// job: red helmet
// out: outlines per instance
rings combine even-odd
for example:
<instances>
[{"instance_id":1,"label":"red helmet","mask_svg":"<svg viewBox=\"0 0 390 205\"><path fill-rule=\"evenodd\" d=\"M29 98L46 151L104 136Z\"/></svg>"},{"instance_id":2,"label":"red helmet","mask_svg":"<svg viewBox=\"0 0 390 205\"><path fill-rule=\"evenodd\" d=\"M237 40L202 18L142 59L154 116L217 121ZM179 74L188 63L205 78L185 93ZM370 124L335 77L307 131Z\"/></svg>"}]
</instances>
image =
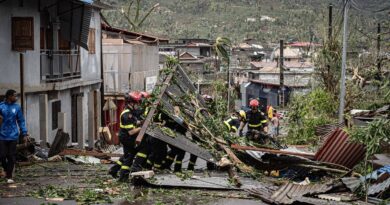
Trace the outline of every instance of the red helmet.
<instances>
[{"instance_id":1,"label":"red helmet","mask_svg":"<svg viewBox=\"0 0 390 205\"><path fill-rule=\"evenodd\" d=\"M136 91L133 91L125 94L125 99L126 103L140 103L142 96L140 92Z\"/></svg>"},{"instance_id":2,"label":"red helmet","mask_svg":"<svg viewBox=\"0 0 390 205\"><path fill-rule=\"evenodd\" d=\"M255 99L252 99L249 104L250 107L259 107L259 101Z\"/></svg>"},{"instance_id":3,"label":"red helmet","mask_svg":"<svg viewBox=\"0 0 390 205\"><path fill-rule=\"evenodd\" d=\"M141 91L140 93L143 99L144 98L149 98L151 96L148 92L144 91Z\"/></svg>"}]
</instances>

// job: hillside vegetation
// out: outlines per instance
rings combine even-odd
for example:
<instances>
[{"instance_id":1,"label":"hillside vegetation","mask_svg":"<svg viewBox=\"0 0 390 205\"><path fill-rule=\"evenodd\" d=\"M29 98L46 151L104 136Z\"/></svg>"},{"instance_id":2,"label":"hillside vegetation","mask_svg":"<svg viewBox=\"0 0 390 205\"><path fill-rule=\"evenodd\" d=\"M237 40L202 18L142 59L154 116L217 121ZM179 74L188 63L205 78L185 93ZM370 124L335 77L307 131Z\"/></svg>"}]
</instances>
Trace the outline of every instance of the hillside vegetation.
<instances>
[{"instance_id":1,"label":"hillside vegetation","mask_svg":"<svg viewBox=\"0 0 390 205\"><path fill-rule=\"evenodd\" d=\"M170 38L205 38L214 39L218 36L226 36L236 43L246 38L254 38L264 43L269 42L276 42L280 39L305 41L311 41L320 42L326 35L327 30L328 8L329 3L333 3L334 7L333 13L335 25L340 25L342 18L342 14L341 9L343 5L338 0L162 0L147 0L142 3L143 14L151 7L157 3L161 4L158 8L145 22L140 31ZM130 28L119 11L128 4L128 0L121 0L117 1L109 0L105 1L117 8L103 12L105 16L111 25L124 28ZM352 10L351 13L351 29L355 29L362 28L365 33L375 32L376 20L368 14ZM367 37L353 31L351 36L357 45L368 40Z\"/></svg>"}]
</instances>

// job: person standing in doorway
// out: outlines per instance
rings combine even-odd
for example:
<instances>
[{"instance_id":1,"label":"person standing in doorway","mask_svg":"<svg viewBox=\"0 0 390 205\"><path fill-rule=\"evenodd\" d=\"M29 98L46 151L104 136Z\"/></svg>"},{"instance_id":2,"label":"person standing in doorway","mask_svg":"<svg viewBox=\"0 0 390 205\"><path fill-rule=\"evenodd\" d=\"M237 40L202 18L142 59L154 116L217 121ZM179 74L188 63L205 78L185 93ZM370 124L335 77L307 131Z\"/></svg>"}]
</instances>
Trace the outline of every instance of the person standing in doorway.
<instances>
[{"instance_id":1,"label":"person standing in doorway","mask_svg":"<svg viewBox=\"0 0 390 205\"><path fill-rule=\"evenodd\" d=\"M6 173L7 183L14 183L13 176L13 172L15 164L16 158L16 147L20 134L23 138L23 142L26 143L28 140L28 136L24 118L21 107L16 103L17 99L17 94L15 90L8 90L5 95L5 101L0 103L0 117L2 122L0 126L0 158L2 166Z\"/></svg>"}]
</instances>

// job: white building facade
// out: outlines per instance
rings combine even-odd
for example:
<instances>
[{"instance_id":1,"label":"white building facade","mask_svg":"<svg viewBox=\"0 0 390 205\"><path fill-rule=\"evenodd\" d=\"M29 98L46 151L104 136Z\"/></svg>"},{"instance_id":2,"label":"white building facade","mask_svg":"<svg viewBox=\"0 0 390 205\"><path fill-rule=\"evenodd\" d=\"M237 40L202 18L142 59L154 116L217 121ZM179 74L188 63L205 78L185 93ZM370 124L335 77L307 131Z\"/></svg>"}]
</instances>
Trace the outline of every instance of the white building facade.
<instances>
[{"instance_id":1,"label":"white building facade","mask_svg":"<svg viewBox=\"0 0 390 205\"><path fill-rule=\"evenodd\" d=\"M43 145L53 142L56 132L61 129L70 134L72 143L77 143L80 148L87 145L92 146L96 138L101 116L100 89L102 80L101 73L101 38L100 7L95 5L91 0L68 0L60 1L40 0L19 1L7 0L0 3L0 72L0 95L4 94L7 89L14 89L21 93L20 102L22 104L29 134Z\"/></svg>"}]
</instances>

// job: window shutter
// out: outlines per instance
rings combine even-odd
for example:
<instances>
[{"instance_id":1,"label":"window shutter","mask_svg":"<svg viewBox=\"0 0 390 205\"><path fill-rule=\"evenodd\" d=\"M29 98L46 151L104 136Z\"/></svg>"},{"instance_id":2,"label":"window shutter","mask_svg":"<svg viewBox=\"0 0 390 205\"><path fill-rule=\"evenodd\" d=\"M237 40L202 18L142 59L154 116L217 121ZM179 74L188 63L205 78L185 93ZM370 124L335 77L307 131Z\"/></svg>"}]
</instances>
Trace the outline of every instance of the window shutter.
<instances>
[{"instance_id":1,"label":"window shutter","mask_svg":"<svg viewBox=\"0 0 390 205\"><path fill-rule=\"evenodd\" d=\"M59 30L58 35L58 42L59 50L70 50L70 42L66 40L61 36L61 32Z\"/></svg>"},{"instance_id":2,"label":"window shutter","mask_svg":"<svg viewBox=\"0 0 390 205\"><path fill-rule=\"evenodd\" d=\"M96 38L95 37L95 29L91 28L89 29L88 42L88 49L90 54L95 54L96 50L95 49Z\"/></svg>"},{"instance_id":3,"label":"window shutter","mask_svg":"<svg viewBox=\"0 0 390 205\"><path fill-rule=\"evenodd\" d=\"M34 50L34 32L33 17L12 17L12 50L18 51L33 50Z\"/></svg>"}]
</instances>

